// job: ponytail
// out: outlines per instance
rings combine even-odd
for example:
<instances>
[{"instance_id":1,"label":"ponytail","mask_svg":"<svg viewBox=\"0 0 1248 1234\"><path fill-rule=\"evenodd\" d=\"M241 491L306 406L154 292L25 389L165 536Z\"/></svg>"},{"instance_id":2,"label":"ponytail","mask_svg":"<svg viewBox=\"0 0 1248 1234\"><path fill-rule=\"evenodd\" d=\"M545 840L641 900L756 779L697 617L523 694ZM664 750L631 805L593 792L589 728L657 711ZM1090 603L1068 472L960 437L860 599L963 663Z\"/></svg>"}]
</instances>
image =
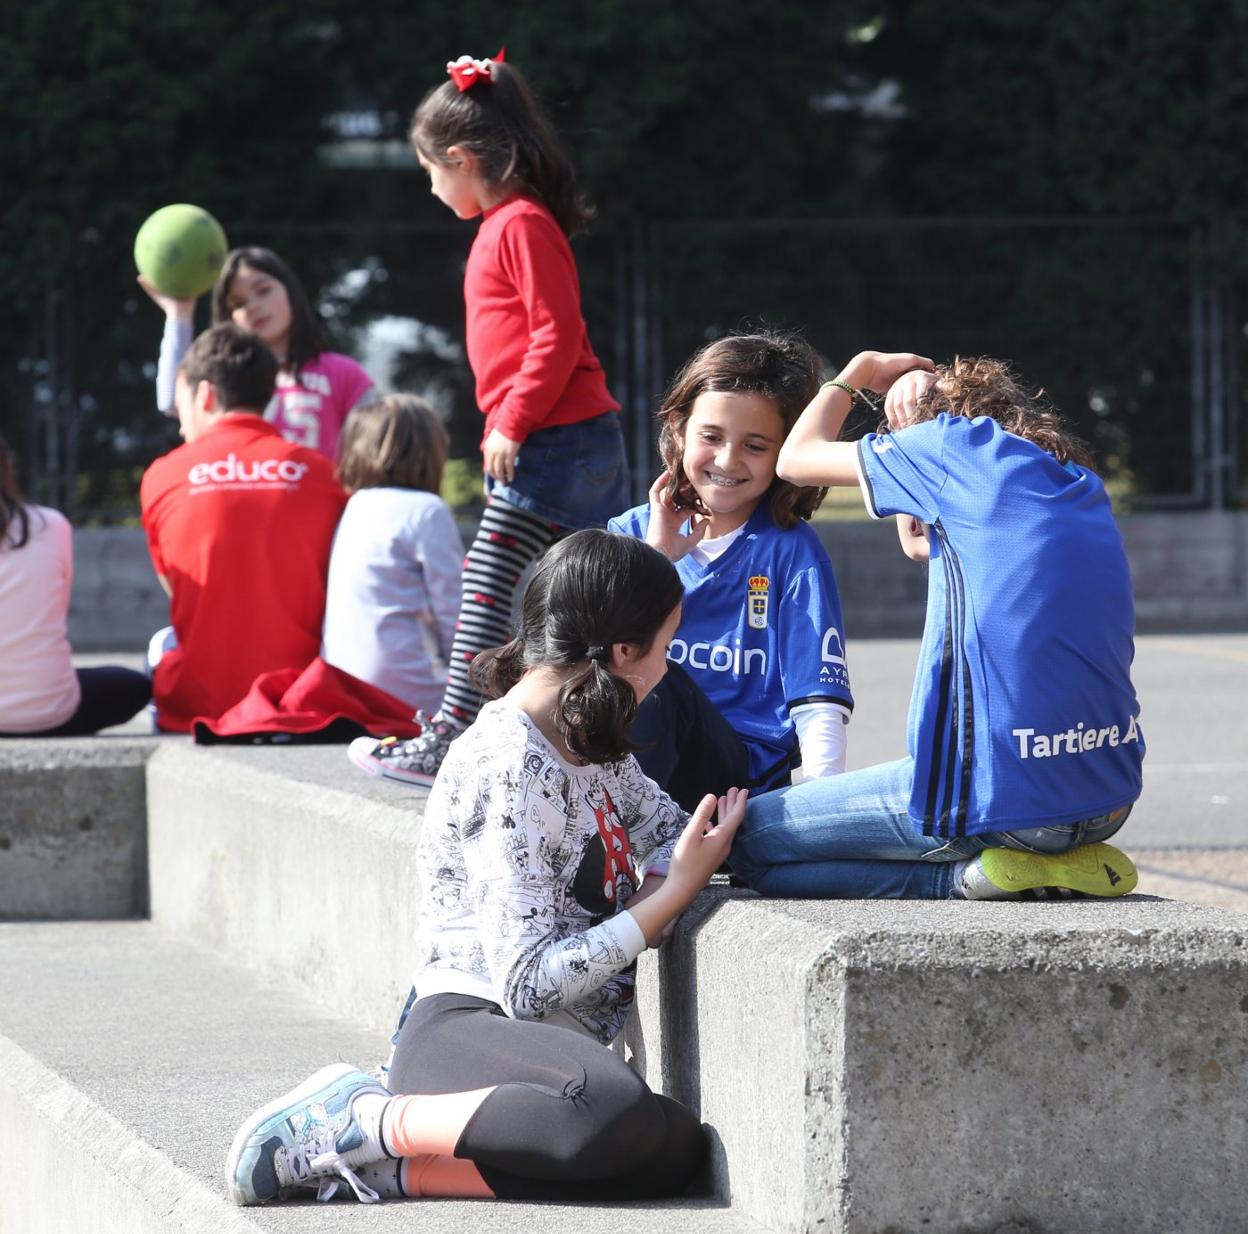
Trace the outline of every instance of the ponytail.
<instances>
[{"instance_id":1,"label":"ponytail","mask_svg":"<svg viewBox=\"0 0 1248 1234\"><path fill-rule=\"evenodd\" d=\"M609 671L610 648L623 642L648 651L664 623L680 603L684 590L674 566L661 553L633 537L597 530L585 530L561 540L544 555L523 595L520 633L505 646L481 653L474 659L470 675L486 695L497 698L511 688L528 669L546 666L568 672L560 689L554 719L558 733L571 751L591 764L618 760L634 750L627 734L637 712L637 695L631 683Z\"/></svg>"},{"instance_id":2,"label":"ponytail","mask_svg":"<svg viewBox=\"0 0 1248 1234\"><path fill-rule=\"evenodd\" d=\"M499 698L518 682L524 671L523 655L524 649L522 639L515 639L501 647L485 650L475 656L469 668L471 682L488 698Z\"/></svg>"},{"instance_id":3,"label":"ponytail","mask_svg":"<svg viewBox=\"0 0 1248 1234\"><path fill-rule=\"evenodd\" d=\"M637 748L629 740L628 731L637 712L637 697L630 683L613 674L600 659L588 659L584 667L567 679L560 691L555 720L560 735L574 753L591 763L612 761Z\"/></svg>"},{"instance_id":4,"label":"ponytail","mask_svg":"<svg viewBox=\"0 0 1248 1234\"><path fill-rule=\"evenodd\" d=\"M428 161L443 162L450 146L461 145L476 154L485 182L494 188L517 182L546 205L562 230L570 237L585 229L595 213L576 188L574 168L556 132L519 70L500 60L480 62L487 67L469 87L462 88L451 79L429 91L413 115L409 137L414 148Z\"/></svg>"}]
</instances>

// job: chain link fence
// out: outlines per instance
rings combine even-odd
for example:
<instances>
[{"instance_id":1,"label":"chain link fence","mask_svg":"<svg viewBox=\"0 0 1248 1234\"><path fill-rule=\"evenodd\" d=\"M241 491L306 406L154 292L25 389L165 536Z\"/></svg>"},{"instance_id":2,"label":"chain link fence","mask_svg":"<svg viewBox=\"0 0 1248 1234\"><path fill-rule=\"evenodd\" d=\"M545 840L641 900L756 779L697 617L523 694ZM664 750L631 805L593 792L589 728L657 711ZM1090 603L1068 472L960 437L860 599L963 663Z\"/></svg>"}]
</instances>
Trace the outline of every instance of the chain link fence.
<instances>
[{"instance_id":1,"label":"chain link fence","mask_svg":"<svg viewBox=\"0 0 1248 1234\"><path fill-rule=\"evenodd\" d=\"M653 478L653 410L669 378L697 347L725 332L760 325L802 328L833 369L864 347L912 350L945 360L956 354L1007 356L1025 380L1040 386L1091 444L1119 499L1135 508L1225 508L1248 495L1248 435L1243 429L1245 353L1243 226L1237 221L1191 226L1155 219L967 219L802 220L662 222L591 235L575 242L591 336L625 414L638 499ZM136 515L138 477L151 459L177 442L176 427L156 412L152 381L163 319L134 284L127 257L83 244L71 279L47 292L18 363L3 384L0 429L24 456L26 487L33 498L65 509L78 521L122 522ZM382 388L423 392L446 415L463 475L475 470L480 426L463 347L462 273L473 230L462 225L285 225L233 222L227 233L276 248L299 272L330 327L334 345L360 358Z\"/></svg>"}]
</instances>

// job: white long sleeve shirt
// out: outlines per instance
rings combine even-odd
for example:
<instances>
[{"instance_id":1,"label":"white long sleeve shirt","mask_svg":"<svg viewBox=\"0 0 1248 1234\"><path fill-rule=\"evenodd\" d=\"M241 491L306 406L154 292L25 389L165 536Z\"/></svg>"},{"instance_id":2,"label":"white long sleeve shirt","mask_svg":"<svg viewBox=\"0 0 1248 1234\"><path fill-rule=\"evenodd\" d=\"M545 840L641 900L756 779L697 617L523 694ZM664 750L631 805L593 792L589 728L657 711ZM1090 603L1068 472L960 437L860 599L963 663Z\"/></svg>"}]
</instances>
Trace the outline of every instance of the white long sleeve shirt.
<instances>
[{"instance_id":1,"label":"white long sleeve shirt","mask_svg":"<svg viewBox=\"0 0 1248 1234\"><path fill-rule=\"evenodd\" d=\"M449 508L436 494L411 489L379 487L359 490L349 499L337 529L330 558L321 656L324 660L432 715L441 704L461 597L462 541Z\"/></svg>"},{"instance_id":2,"label":"white long sleeve shirt","mask_svg":"<svg viewBox=\"0 0 1248 1234\"><path fill-rule=\"evenodd\" d=\"M566 1012L585 1030L606 1044L621 1030L633 1000L633 963L646 945L642 929L624 907L646 872L665 874L673 845L687 820L682 810L643 774L632 755L612 764L573 766L559 755L522 711L501 699L485 706L473 726L453 742L429 797L418 853L422 897L415 988L420 997L449 991L493 1000L515 1019L541 1020Z\"/></svg>"}]
</instances>

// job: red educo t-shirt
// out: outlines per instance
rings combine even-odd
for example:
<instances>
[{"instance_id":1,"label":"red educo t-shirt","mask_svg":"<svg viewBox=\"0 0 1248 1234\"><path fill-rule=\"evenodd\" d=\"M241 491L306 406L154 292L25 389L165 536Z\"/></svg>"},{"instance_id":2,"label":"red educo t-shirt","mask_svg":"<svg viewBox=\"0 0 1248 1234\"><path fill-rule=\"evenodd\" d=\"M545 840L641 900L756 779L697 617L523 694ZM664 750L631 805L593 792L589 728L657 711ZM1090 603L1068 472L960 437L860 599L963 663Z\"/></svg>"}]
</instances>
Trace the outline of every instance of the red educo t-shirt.
<instances>
[{"instance_id":1,"label":"red educo t-shirt","mask_svg":"<svg viewBox=\"0 0 1248 1234\"><path fill-rule=\"evenodd\" d=\"M163 658L154 672L153 694L162 730L187 732L194 717L217 717L242 699L258 675L275 669L306 667L319 653L331 543L346 497L325 457L284 440L276 427L253 413L227 413L204 435L155 461L143 476L140 496L143 521L155 570L167 578L172 590L171 617L179 646Z\"/></svg>"}]
</instances>

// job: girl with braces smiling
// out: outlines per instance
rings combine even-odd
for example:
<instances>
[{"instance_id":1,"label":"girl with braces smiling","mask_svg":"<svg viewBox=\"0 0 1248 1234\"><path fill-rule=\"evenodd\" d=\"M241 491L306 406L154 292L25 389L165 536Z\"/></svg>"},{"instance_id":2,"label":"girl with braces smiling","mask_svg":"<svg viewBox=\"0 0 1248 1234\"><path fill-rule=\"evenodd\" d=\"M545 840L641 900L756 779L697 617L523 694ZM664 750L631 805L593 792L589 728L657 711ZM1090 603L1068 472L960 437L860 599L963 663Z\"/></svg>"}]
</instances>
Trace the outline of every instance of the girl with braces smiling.
<instances>
[{"instance_id":1,"label":"girl with braces smiling","mask_svg":"<svg viewBox=\"0 0 1248 1234\"><path fill-rule=\"evenodd\" d=\"M645 539L675 562L685 588L683 616L669 655L673 670L640 711L634 734L643 768L687 808L703 794L746 783L757 793L786 785L800 763L805 779L837 774L845 769L845 730L853 705L844 653L842 615L832 564L808 521L827 489L790 484L775 474L782 441L819 385L820 361L800 336L765 331L722 338L701 349L677 375L658 412L663 473L651 489L648 502L611 521L609 528Z\"/></svg>"}]
</instances>

